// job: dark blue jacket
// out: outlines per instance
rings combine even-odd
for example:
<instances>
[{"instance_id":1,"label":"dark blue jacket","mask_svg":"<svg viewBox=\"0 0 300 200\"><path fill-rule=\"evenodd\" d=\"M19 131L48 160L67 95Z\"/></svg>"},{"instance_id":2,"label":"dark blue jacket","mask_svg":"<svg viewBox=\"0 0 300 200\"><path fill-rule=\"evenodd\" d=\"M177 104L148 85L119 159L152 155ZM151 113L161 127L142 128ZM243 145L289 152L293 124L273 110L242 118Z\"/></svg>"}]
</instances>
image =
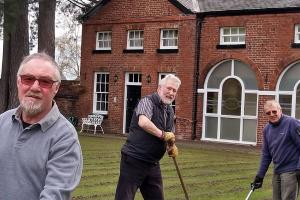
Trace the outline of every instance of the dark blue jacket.
<instances>
[{"instance_id":1,"label":"dark blue jacket","mask_svg":"<svg viewBox=\"0 0 300 200\"><path fill-rule=\"evenodd\" d=\"M300 134L297 128L300 127L300 122L296 119L290 116L282 115L281 120L280 118L279 123L273 124L269 122L264 129L263 134L263 143L261 160L260 167L258 171L257 176L262 177L262 179L265 175L272 160L273 161L274 167L274 173L279 174L286 172L295 171L297 167L299 161L300 151Z\"/></svg>"}]
</instances>

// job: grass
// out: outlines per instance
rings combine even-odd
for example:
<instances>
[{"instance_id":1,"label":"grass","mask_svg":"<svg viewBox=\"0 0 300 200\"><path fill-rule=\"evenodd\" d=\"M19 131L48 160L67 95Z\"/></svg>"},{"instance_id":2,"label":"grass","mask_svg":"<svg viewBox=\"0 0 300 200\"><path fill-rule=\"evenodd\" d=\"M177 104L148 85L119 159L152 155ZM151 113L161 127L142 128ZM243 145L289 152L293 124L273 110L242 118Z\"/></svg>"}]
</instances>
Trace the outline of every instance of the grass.
<instances>
[{"instance_id":1,"label":"grass","mask_svg":"<svg viewBox=\"0 0 300 200\"><path fill-rule=\"evenodd\" d=\"M213 144L208 144L189 141L191 142L177 142L180 154L176 159L189 196L190 200L238 200L245 199L250 189L250 183L253 179L256 173L259 164L260 156L260 152L252 147L247 148L227 145ZM109 136L101 137L81 136L80 140L82 148L84 161L84 168L82 178L80 184L73 193L73 200L113 200L119 174L120 150L126 138ZM165 200L186 200L172 159L166 156L160 161L164 185ZM271 173L272 169L269 169L262 188L252 193L251 200L271 200ZM139 200L143 199L139 191L134 199Z\"/></svg>"}]
</instances>

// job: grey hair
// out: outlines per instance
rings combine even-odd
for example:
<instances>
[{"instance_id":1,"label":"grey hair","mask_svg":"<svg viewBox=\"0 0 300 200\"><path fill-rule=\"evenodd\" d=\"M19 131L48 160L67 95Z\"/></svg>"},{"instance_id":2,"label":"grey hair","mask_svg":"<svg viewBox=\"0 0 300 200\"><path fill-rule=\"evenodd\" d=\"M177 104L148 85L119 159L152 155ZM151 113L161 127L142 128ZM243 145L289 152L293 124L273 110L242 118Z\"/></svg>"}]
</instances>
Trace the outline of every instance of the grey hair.
<instances>
[{"instance_id":1,"label":"grey hair","mask_svg":"<svg viewBox=\"0 0 300 200\"><path fill-rule=\"evenodd\" d=\"M159 86L165 85L169 80L170 80L177 84L177 88L179 88L181 84L181 80L179 78L172 74L169 74L167 75L162 79L159 81Z\"/></svg>"},{"instance_id":2,"label":"grey hair","mask_svg":"<svg viewBox=\"0 0 300 200\"><path fill-rule=\"evenodd\" d=\"M29 62L34 59L38 59L46 61L50 63L53 67L55 70L55 77L60 84L61 80L60 69L59 67L55 60L50 56L44 52L40 52L42 53L36 53L29 55L25 57L24 58L21 63L17 73L17 76L19 76L23 70L25 64Z\"/></svg>"},{"instance_id":3,"label":"grey hair","mask_svg":"<svg viewBox=\"0 0 300 200\"><path fill-rule=\"evenodd\" d=\"M264 106L264 110L265 110L270 107L273 106L274 106L278 109L281 110L281 106L280 106L279 102L278 102L275 100L269 100L265 102Z\"/></svg>"}]
</instances>

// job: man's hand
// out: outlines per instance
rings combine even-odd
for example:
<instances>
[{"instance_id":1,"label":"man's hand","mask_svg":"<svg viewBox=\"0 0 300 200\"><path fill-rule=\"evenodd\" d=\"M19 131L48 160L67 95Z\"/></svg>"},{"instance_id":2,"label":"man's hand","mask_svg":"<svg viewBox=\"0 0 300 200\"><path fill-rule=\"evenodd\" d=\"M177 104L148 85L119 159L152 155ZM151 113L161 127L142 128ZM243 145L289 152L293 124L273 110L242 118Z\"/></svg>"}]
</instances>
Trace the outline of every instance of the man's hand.
<instances>
[{"instance_id":1,"label":"man's hand","mask_svg":"<svg viewBox=\"0 0 300 200\"><path fill-rule=\"evenodd\" d=\"M174 143L172 146L168 146L167 152L168 150L168 154L170 157L174 157L178 156L178 149Z\"/></svg>"},{"instance_id":2,"label":"man's hand","mask_svg":"<svg viewBox=\"0 0 300 200\"><path fill-rule=\"evenodd\" d=\"M163 135L163 140L169 143L174 143L175 141L175 137L174 133L170 132L163 132L164 136Z\"/></svg>"},{"instance_id":3,"label":"man's hand","mask_svg":"<svg viewBox=\"0 0 300 200\"><path fill-rule=\"evenodd\" d=\"M263 183L263 178L256 176L254 180L255 181L251 183L251 188L253 188L253 190L261 188Z\"/></svg>"}]
</instances>

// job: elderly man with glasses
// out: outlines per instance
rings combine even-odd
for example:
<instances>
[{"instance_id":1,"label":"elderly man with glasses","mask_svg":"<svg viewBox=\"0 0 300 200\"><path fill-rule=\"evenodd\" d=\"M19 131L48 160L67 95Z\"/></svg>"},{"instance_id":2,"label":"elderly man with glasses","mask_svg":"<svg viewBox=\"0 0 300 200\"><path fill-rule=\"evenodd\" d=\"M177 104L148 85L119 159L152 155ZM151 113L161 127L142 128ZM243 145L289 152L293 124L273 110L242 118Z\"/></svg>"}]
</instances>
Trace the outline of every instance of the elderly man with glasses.
<instances>
[{"instance_id":1,"label":"elderly man with glasses","mask_svg":"<svg viewBox=\"0 0 300 200\"><path fill-rule=\"evenodd\" d=\"M259 169L253 183L251 185L254 190L262 187L264 177L271 162L273 161L274 167L273 178L272 182L273 188L273 200L296 200L298 195L299 185L299 175L298 171L299 167L300 145L300 122L295 118L282 114L282 112L280 104L274 100L270 100L265 103L264 108L264 112L270 122L265 127L263 131L263 142L261 160Z\"/></svg>"},{"instance_id":2,"label":"elderly man with glasses","mask_svg":"<svg viewBox=\"0 0 300 200\"><path fill-rule=\"evenodd\" d=\"M71 197L71 193L79 183L82 171L82 154L76 130L68 120L62 115L53 99L58 91L61 80L60 73L57 65L51 57L44 53L35 53L24 58L19 68L17 75L17 80L18 96L20 104L17 108L7 111L0 115L0 199L15 200L47 200L69 200Z\"/></svg>"}]
</instances>

